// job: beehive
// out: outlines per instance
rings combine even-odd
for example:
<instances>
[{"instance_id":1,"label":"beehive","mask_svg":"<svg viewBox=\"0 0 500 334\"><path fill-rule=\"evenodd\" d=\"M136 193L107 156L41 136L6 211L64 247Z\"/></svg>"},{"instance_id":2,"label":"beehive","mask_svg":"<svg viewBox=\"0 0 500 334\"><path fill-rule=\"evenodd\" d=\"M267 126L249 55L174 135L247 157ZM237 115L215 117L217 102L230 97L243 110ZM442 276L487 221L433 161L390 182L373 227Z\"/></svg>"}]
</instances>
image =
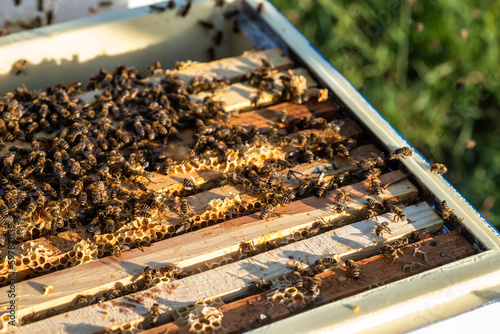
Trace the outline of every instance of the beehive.
<instances>
[{"instance_id":1,"label":"beehive","mask_svg":"<svg viewBox=\"0 0 500 334\"><path fill-rule=\"evenodd\" d=\"M437 270L455 270L461 258L468 268L494 257L499 239L466 207L457 206L443 178L430 172L429 165L416 154L387 159L407 144L387 130L376 114L364 115L356 96L348 96L344 81L331 83L331 70L316 66L317 56L306 58L300 49L309 50L300 38L291 43L290 26L272 31L262 23L277 15L267 1L260 10L257 2L229 2L220 6L210 1L198 1L185 17L186 3L159 13L140 8L133 20L192 20L199 33L215 37L222 28L227 44L244 34L257 45L266 37L266 48L242 52L220 60L197 63L185 62L167 70L155 64L145 75L128 66L94 76L89 87L71 85L35 95L21 88L3 98L4 178L18 196L2 194L7 210L6 225L15 221L17 230L8 242L14 247L17 298L7 298L12 272L6 259L0 272L3 330L14 330L6 324L11 299L15 301L17 332L135 332L139 331L230 332L286 323L275 321L311 309L318 314L328 308L350 313L343 320L321 319L329 325L343 326L353 318L376 311L370 303L386 290L408 283L421 272L434 276ZM17 130L28 131L30 116L43 127L41 118L52 120L44 130L33 129L42 146L39 150ZM197 22L208 8L216 28L208 29ZM29 154L43 150L52 163L39 163L40 154L30 161ZM34 183L19 186L17 180L31 165L35 167L25 178ZM36 85L39 78L29 78L42 69L35 68L26 74L27 85ZM483 275L498 275L498 258ZM31 211L27 207L41 196L50 197ZM153 304L160 304L157 318L152 313ZM48 104L50 111L43 117L42 103ZM51 294L44 294L43 286L54 286ZM441 200L447 199L452 211L443 208ZM57 128L53 113L66 127ZM289 321L307 316L308 312L291 317ZM18 162L22 171L11 176ZM72 170L78 160L81 174ZM75 183L82 179L80 191Z\"/></svg>"}]
</instances>

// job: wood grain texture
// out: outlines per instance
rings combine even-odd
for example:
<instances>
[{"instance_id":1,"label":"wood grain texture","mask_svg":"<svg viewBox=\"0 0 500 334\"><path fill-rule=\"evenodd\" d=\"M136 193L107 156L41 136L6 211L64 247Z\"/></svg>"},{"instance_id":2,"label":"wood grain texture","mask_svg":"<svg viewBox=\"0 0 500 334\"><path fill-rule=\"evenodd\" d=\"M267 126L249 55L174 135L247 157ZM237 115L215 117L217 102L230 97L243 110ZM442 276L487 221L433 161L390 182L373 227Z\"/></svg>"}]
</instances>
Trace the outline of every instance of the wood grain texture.
<instances>
[{"instance_id":1,"label":"wood grain texture","mask_svg":"<svg viewBox=\"0 0 500 334\"><path fill-rule=\"evenodd\" d=\"M349 279L345 268L337 268L317 275L322 281L318 302L315 306L341 299L381 285L390 283L445 264L474 254L474 248L456 231L431 237L424 240L407 246L401 249L402 253L393 264L392 259L378 255L357 262L361 272L360 280L356 281ZM299 303L293 308L273 300L274 290L245 298L221 306L217 309L223 314L222 321L222 328L216 333L232 333L259 327L271 321L276 321L292 315L301 309L309 308L305 303ZM189 326L185 319L179 319L174 322L143 332L149 334L172 333L185 333ZM417 249L426 253L428 263L422 260L422 253L413 253ZM408 266L414 263L410 270Z\"/></svg>"},{"instance_id":2,"label":"wood grain texture","mask_svg":"<svg viewBox=\"0 0 500 334\"><path fill-rule=\"evenodd\" d=\"M332 104L328 102L321 103L308 103L308 106L288 103L281 104L241 114L234 117L231 126L239 124L254 127L258 129L270 127L271 122L275 124L276 112L282 108L287 108L289 119L305 117L312 117L314 111L319 109L321 110L330 109L334 113ZM22 243L16 245L16 254L21 254L23 245L25 247L32 243L36 246L40 245L53 252L54 257L61 256L72 248L77 243L88 238L92 238L92 234L87 232L87 228L83 227L74 229L70 231L60 233L55 237L49 239L45 238L40 238ZM219 177L224 171L212 170L204 170L194 173L177 174L168 176L156 173L154 173L148 188L155 191L163 191L170 188L174 189L182 189L182 180L193 176L198 184L206 184L210 186L210 181ZM347 118L345 126L341 128L339 140L351 137L360 137L362 132L361 128L353 121ZM365 158L369 156L368 150L373 149L379 151L373 146L363 146L352 151L354 162ZM21 265L16 268L17 276L17 280L20 281L26 277L33 274L33 270L27 266ZM201 210L200 206L206 206L207 202L198 202L189 198L189 204L198 207L194 210ZM334 163L339 165L340 170L347 164L337 157ZM192 137L183 141L183 146L187 147L193 142ZM1 249L0 256L5 256L7 251Z\"/></svg>"},{"instance_id":3,"label":"wood grain texture","mask_svg":"<svg viewBox=\"0 0 500 334\"><path fill-rule=\"evenodd\" d=\"M329 208L337 191L332 192L325 198L307 198L276 209L276 216L265 221L258 220L258 214L248 215L173 238L155 243L143 252L138 249L123 253L120 257L109 257L18 283L15 289L22 297L17 304L18 315L22 317L32 312L37 312L54 308L65 309L78 294L94 295L100 292L112 289L116 285L126 285L135 281L145 265L149 265L155 268L173 263L181 267L191 267L238 251L239 242L252 240L259 243L292 235L297 231L312 225L318 218L327 217L332 218L332 224L347 224L363 217L366 198L370 193L362 182L342 188L353 195L346 215L333 214ZM385 195L397 197L402 201L414 199L418 191L408 180L387 187ZM381 176L383 184L396 182L405 178L404 174L398 171ZM54 285L56 292L48 296L41 295L41 288L46 285ZM75 277L79 281L76 286L72 281ZM4 289L7 294L8 287L0 289L0 295ZM92 276L85 275L86 272L93 272Z\"/></svg>"},{"instance_id":4,"label":"wood grain texture","mask_svg":"<svg viewBox=\"0 0 500 334\"><path fill-rule=\"evenodd\" d=\"M249 110L259 106L271 104L278 101L281 97L281 92L284 87L280 77L287 74L289 72L280 72L271 76L274 80L274 88L269 91L261 91L261 95L253 102L252 100L258 95L259 89L252 86L245 82L232 84L221 91L214 94L206 92L202 92L198 94L190 96L190 99L194 102L201 102L204 98L208 96L212 97L216 101L224 102L224 110L228 111L240 111ZM313 88L317 86L317 84L310 74L304 68L294 68L292 71L294 75L306 77L307 83L307 88Z\"/></svg>"},{"instance_id":5,"label":"wood grain texture","mask_svg":"<svg viewBox=\"0 0 500 334\"><path fill-rule=\"evenodd\" d=\"M249 51L240 56L226 58L205 63L200 63L181 70L175 70L172 72L177 74L180 80L184 81L188 85L194 76L201 76L207 79L211 80L215 78L227 78L234 82L239 81L243 75L257 69L261 65L263 59L269 61L277 70L283 70L293 66L293 62L280 48L273 48L273 49ZM100 89L95 91L87 92L81 95L80 99L85 102L89 103L93 101L95 95L101 93ZM145 78L145 81L153 85L159 83L163 76Z\"/></svg>"},{"instance_id":6,"label":"wood grain texture","mask_svg":"<svg viewBox=\"0 0 500 334\"><path fill-rule=\"evenodd\" d=\"M287 263L292 259L307 263L312 263L324 254L336 254L344 257L355 258L354 252L365 247L373 246L365 255L373 255L379 251L372 238L375 225L374 221L362 221L269 251L195 275L117 299L76 310L21 327L18 333L30 333L67 332L70 327L72 333L89 333L127 323L139 321L148 314L150 308L154 302L160 303L161 314L160 321L167 321L170 317L169 309L176 309L200 300L219 296L226 300L241 297L248 293L251 282L262 278L266 279L278 277L288 272ZM442 226L442 221L426 203L405 208L405 213L414 223L410 224L389 222L393 234L386 241L399 238L415 230L424 229L435 231ZM360 232L345 238L346 233L341 231L347 228L352 228ZM177 250L181 256L190 256L184 249L184 245L179 244ZM379 221L390 221L391 215L385 214L379 217ZM160 250L153 250L152 254L163 255ZM242 235L238 234L237 241L241 241ZM121 266L128 261L121 261ZM118 270L116 262L114 267ZM94 271L90 268L87 272Z\"/></svg>"}]
</instances>

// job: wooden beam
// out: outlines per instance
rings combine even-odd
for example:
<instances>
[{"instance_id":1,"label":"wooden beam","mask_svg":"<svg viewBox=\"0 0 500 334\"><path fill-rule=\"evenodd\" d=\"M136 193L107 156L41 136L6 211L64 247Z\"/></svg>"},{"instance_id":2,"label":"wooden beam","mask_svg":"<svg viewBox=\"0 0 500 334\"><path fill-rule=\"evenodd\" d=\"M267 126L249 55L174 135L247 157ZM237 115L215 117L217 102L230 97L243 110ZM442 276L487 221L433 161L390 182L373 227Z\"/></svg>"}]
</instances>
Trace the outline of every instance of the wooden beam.
<instances>
[{"instance_id":1,"label":"wooden beam","mask_svg":"<svg viewBox=\"0 0 500 334\"><path fill-rule=\"evenodd\" d=\"M272 77L274 81L274 88L269 91L260 91L260 96L254 101L253 101L259 94L259 89L252 86L246 82L236 83L229 86L223 90L214 94L210 92L203 92L189 97L194 102L201 102L206 97L212 97L213 100L223 102L225 111L240 111L249 110L259 106L271 104L280 100L281 96L281 92L284 88L282 81L280 77L289 73L287 72L280 72L270 77ZM313 88L317 86L317 84L310 74L304 68L297 68L290 70L295 76L302 76L307 80L306 84L307 88Z\"/></svg>"},{"instance_id":2,"label":"wooden beam","mask_svg":"<svg viewBox=\"0 0 500 334\"><path fill-rule=\"evenodd\" d=\"M192 276L120 298L72 311L66 314L53 317L19 328L19 333L43 332L49 328L53 331L66 332L67 325L82 324L71 333L88 333L91 327L93 332L108 327L112 328L128 323L140 321L148 314L150 308L154 302L160 302L161 313L160 322L170 320L170 311L180 308L202 299L217 297L229 300L243 296L248 293L250 283L261 278L268 279L280 277L288 272L287 264L291 258L307 263L312 263L327 252L343 256L353 253L352 240L345 240L338 231L351 226L362 233L351 237L356 240L356 247L362 248L373 245L372 235L375 225L373 221L363 221L269 251ZM379 217L381 222L388 221L392 232L390 240L401 237L415 230L424 229L435 231L442 226L442 221L426 203L406 207L405 214L414 222L410 224L391 222L391 214L385 214ZM191 256L183 244L176 244L176 252L181 253L175 256L187 258ZM125 259L118 263L108 263L109 267L114 267L117 274L120 270L120 266L130 263ZM81 282L83 271L78 275L80 288L72 288L82 294ZM167 256L160 251L155 250L150 256ZM243 237L239 232L235 240L241 243ZM129 270L139 272L140 268L129 266ZM374 255L379 249L374 247L370 255ZM210 237L212 242L217 235L213 233ZM84 271L96 273L90 268ZM156 264L152 258L149 263ZM234 230L234 226L225 229ZM52 281L56 289L57 283ZM215 249L210 245L209 250ZM38 308L40 304L33 306Z\"/></svg>"},{"instance_id":3,"label":"wooden beam","mask_svg":"<svg viewBox=\"0 0 500 334\"><path fill-rule=\"evenodd\" d=\"M217 78L227 78L234 82L239 81L244 74L252 72L262 65L262 60L268 60L277 70L284 70L293 66L293 61L279 48L272 48L274 49L247 51L240 56L226 58L206 63L201 63L179 70L173 70L173 73L178 75L179 79L183 81L188 85L195 76L200 76L210 80ZM100 89L94 91L90 91L80 95L80 99L85 102L89 103L93 101L95 95L101 93ZM145 82L155 85L158 84L163 77L163 76L154 76L146 78Z\"/></svg>"},{"instance_id":4,"label":"wooden beam","mask_svg":"<svg viewBox=\"0 0 500 334\"><path fill-rule=\"evenodd\" d=\"M341 299L381 285L412 276L420 272L446 264L452 259L454 261L474 254L476 250L456 230L449 233L434 236L407 246L401 249L402 253L393 264L391 259L378 255L357 262L361 275L358 282L348 278L345 268L338 268L316 275L322 279L319 297L321 301L319 304L311 303L315 306ZM281 303L276 297L281 290L273 290L238 300L218 307L218 311L222 313L222 320L221 327L216 333L234 333L259 327L273 321L277 321L286 317L291 316L301 309L309 308L307 300L312 299L310 294L306 292L297 297L297 304ZM145 331L144 334L177 333L184 333L189 331L189 325L185 317L171 323ZM426 253L427 263L421 259ZM414 254L416 248L423 253ZM442 254L447 254L443 258Z\"/></svg>"},{"instance_id":5,"label":"wooden beam","mask_svg":"<svg viewBox=\"0 0 500 334\"><path fill-rule=\"evenodd\" d=\"M126 285L134 282L144 266L149 265L155 268L174 263L181 267L204 266L205 262L233 254L238 254L239 244L243 241L253 241L258 244L276 239L290 238L296 232L312 226L320 218L331 219L332 226L350 223L364 217L364 204L369 193L363 182L341 188L351 193L352 197L345 215L332 213L329 207L334 199L336 192L332 192L325 198L307 198L276 209L276 215L264 222L258 218L258 213L241 217L216 225L155 243L143 252L137 249L124 253L119 257L108 257L22 282L17 283L16 290L22 297L16 305L19 317L53 308L65 310L78 294L95 295L112 289L118 285ZM395 183L386 189L386 196L396 197L403 201L415 199L419 191L408 181L403 179L407 176L398 171L381 176L382 184ZM56 291L48 296L42 295L40 288L46 285L53 285ZM72 283L72 277L79 277L77 287ZM374 223L368 224L364 228L371 231ZM3 291L7 292L8 287L0 289L0 296ZM349 240L342 234L343 240ZM93 272L91 276L84 273Z\"/></svg>"},{"instance_id":6,"label":"wooden beam","mask_svg":"<svg viewBox=\"0 0 500 334\"><path fill-rule=\"evenodd\" d=\"M235 116L231 126L238 124L244 124L247 126L254 126L258 129L269 127L268 120L276 118L276 112L282 108L288 109L288 118L293 119L303 117L312 117L312 111L319 109L327 109L333 107L331 103L325 102L323 103L310 103L307 107L303 105L296 105L289 103L285 103ZM83 240L92 238L92 234L87 231L86 227L74 229L70 231L60 233L56 236L49 239L44 238L40 238L16 245L16 254L23 254L22 247L28 247L32 244L34 248L40 245L46 248L53 253L54 261L72 249L74 245ZM157 191L170 191L175 197L175 192L183 189L181 181L185 178L195 177L195 181L200 184L207 183L219 177L223 171L213 170L203 170L203 171L180 174L162 175L157 173L153 173L152 182L148 187L152 190ZM350 137L357 137L361 135L361 129L353 120L347 119L345 125L341 128L339 140ZM18 282L22 280L26 277L33 274L33 270L27 265L19 262L16 268ZM369 153L367 149L377 149L373 146L367 147L364 146L356 149L352 152L353 158L359 160L369 157ZM4 277L4 282L0 282L0 286L7 284L6 279L6 268L0 275ZM346 163L337 158L335 164L340 164L340 169ZM190 205L206 206L207 202L202 202L198 205L191 202ZM6 255L7 250L1 250L0 255L2 257ZM192 143L192 139L183 144Z\"/></svg>"}]
</instances>

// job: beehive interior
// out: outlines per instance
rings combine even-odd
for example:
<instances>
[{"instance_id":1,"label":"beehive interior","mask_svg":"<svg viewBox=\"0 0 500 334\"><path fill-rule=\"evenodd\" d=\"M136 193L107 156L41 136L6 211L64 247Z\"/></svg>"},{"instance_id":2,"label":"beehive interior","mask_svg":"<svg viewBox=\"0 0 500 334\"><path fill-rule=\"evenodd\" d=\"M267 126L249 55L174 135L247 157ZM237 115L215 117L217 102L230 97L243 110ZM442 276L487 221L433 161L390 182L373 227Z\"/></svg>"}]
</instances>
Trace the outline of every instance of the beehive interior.
<instances>
[{"instance_id":1,"label":"beehive interior","mask_svg":"<svg viewBox=\"0 0 500 334\"><path fill-rule=\"evenodd\" d=\"M440 244L445 232L460 228L460 218L443 208L397 162L410 156L405 152L388 152L332 93L321 87L321 78L314 78L280 49L252 50L236 57L210 63L179 63L177 68L166 69L156 62L144 72L128 65L98 72L85 84L62 84L35 93L21 87L1 98L0 135L2 139L0 212L2 244L15 246L15 276L19 294L17 326L26 333L48 328L71 333L71 325L88 318L89 330L128 333L154 328L205 333L251 329L271 322L276 317L263 313L250 322L234 321L234 309L259 301L285 307L279 318L362 291L362 287L375 288L380 283L362 269L381 261L403 273L388 277L386 283L447 263L450 259L440 259L429 244ZM446 236L460 246L454 260L477 252L456 232ZM0 284L7 290L12 274L6 248L2 253ZM342 296L328 294L331 277L348 288ZM54 291L44 296L37 290L38 285L53 285ZM227 25L239 16L221 8ZM76 275L80 289L69 288ZM6 330L8 318L2 315L1 329ZM153 303L159 303L159 314L152 312ZM84 275L86 267L92 274Z\"/></svg>"}]
</instances>

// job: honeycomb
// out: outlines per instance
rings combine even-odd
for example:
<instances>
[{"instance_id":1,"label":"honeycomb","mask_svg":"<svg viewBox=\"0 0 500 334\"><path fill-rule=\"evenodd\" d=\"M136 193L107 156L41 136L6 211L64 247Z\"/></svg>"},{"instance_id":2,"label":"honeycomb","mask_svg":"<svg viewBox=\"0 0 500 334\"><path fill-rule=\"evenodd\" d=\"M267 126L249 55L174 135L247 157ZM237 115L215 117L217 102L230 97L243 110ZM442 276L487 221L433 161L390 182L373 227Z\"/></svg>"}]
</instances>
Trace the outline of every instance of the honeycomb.
<instances>
[{"instance_id":1,"label":"honeycomb","mask_svg":"<svg viewBox=\"0 0 500 334\"><path fill-rule=\"evenodd\" d=\"M201 310L197 309L189 314L187 320L189 333L203 334L208 333L213 333L222 328L222 320L223 314L217 308L204 306Z\"/></svg>"},{"instance_id":2,"label":"honeycomb","mask_svg":"<svg viewBox=\"0 0 500 334\"><path fill-rule=\"evenodd\" d=\"M283 305L289 309L289 310L294 311L302 308L309 304L312 300L311 296L305 294L292 285L288 287L283 287L279 288L272 294L268 296L268 300L274 303L278 303Z\"/></svg>"},{"instance_id":3,"label":"honeycomb","mask_svg":"<svg viewBox=\"0 0 500 334\"><path fill-rule=\"evenodd\" d=\"M216 308L225 304L219 296L214 298L208 298L197 302L193 304L189 304L175 309L170 309L171 313L175 320L182 318L187 318L191 314L199 314L202 309L206 307L211 308Z\"/></svg>"}]
</instances>

